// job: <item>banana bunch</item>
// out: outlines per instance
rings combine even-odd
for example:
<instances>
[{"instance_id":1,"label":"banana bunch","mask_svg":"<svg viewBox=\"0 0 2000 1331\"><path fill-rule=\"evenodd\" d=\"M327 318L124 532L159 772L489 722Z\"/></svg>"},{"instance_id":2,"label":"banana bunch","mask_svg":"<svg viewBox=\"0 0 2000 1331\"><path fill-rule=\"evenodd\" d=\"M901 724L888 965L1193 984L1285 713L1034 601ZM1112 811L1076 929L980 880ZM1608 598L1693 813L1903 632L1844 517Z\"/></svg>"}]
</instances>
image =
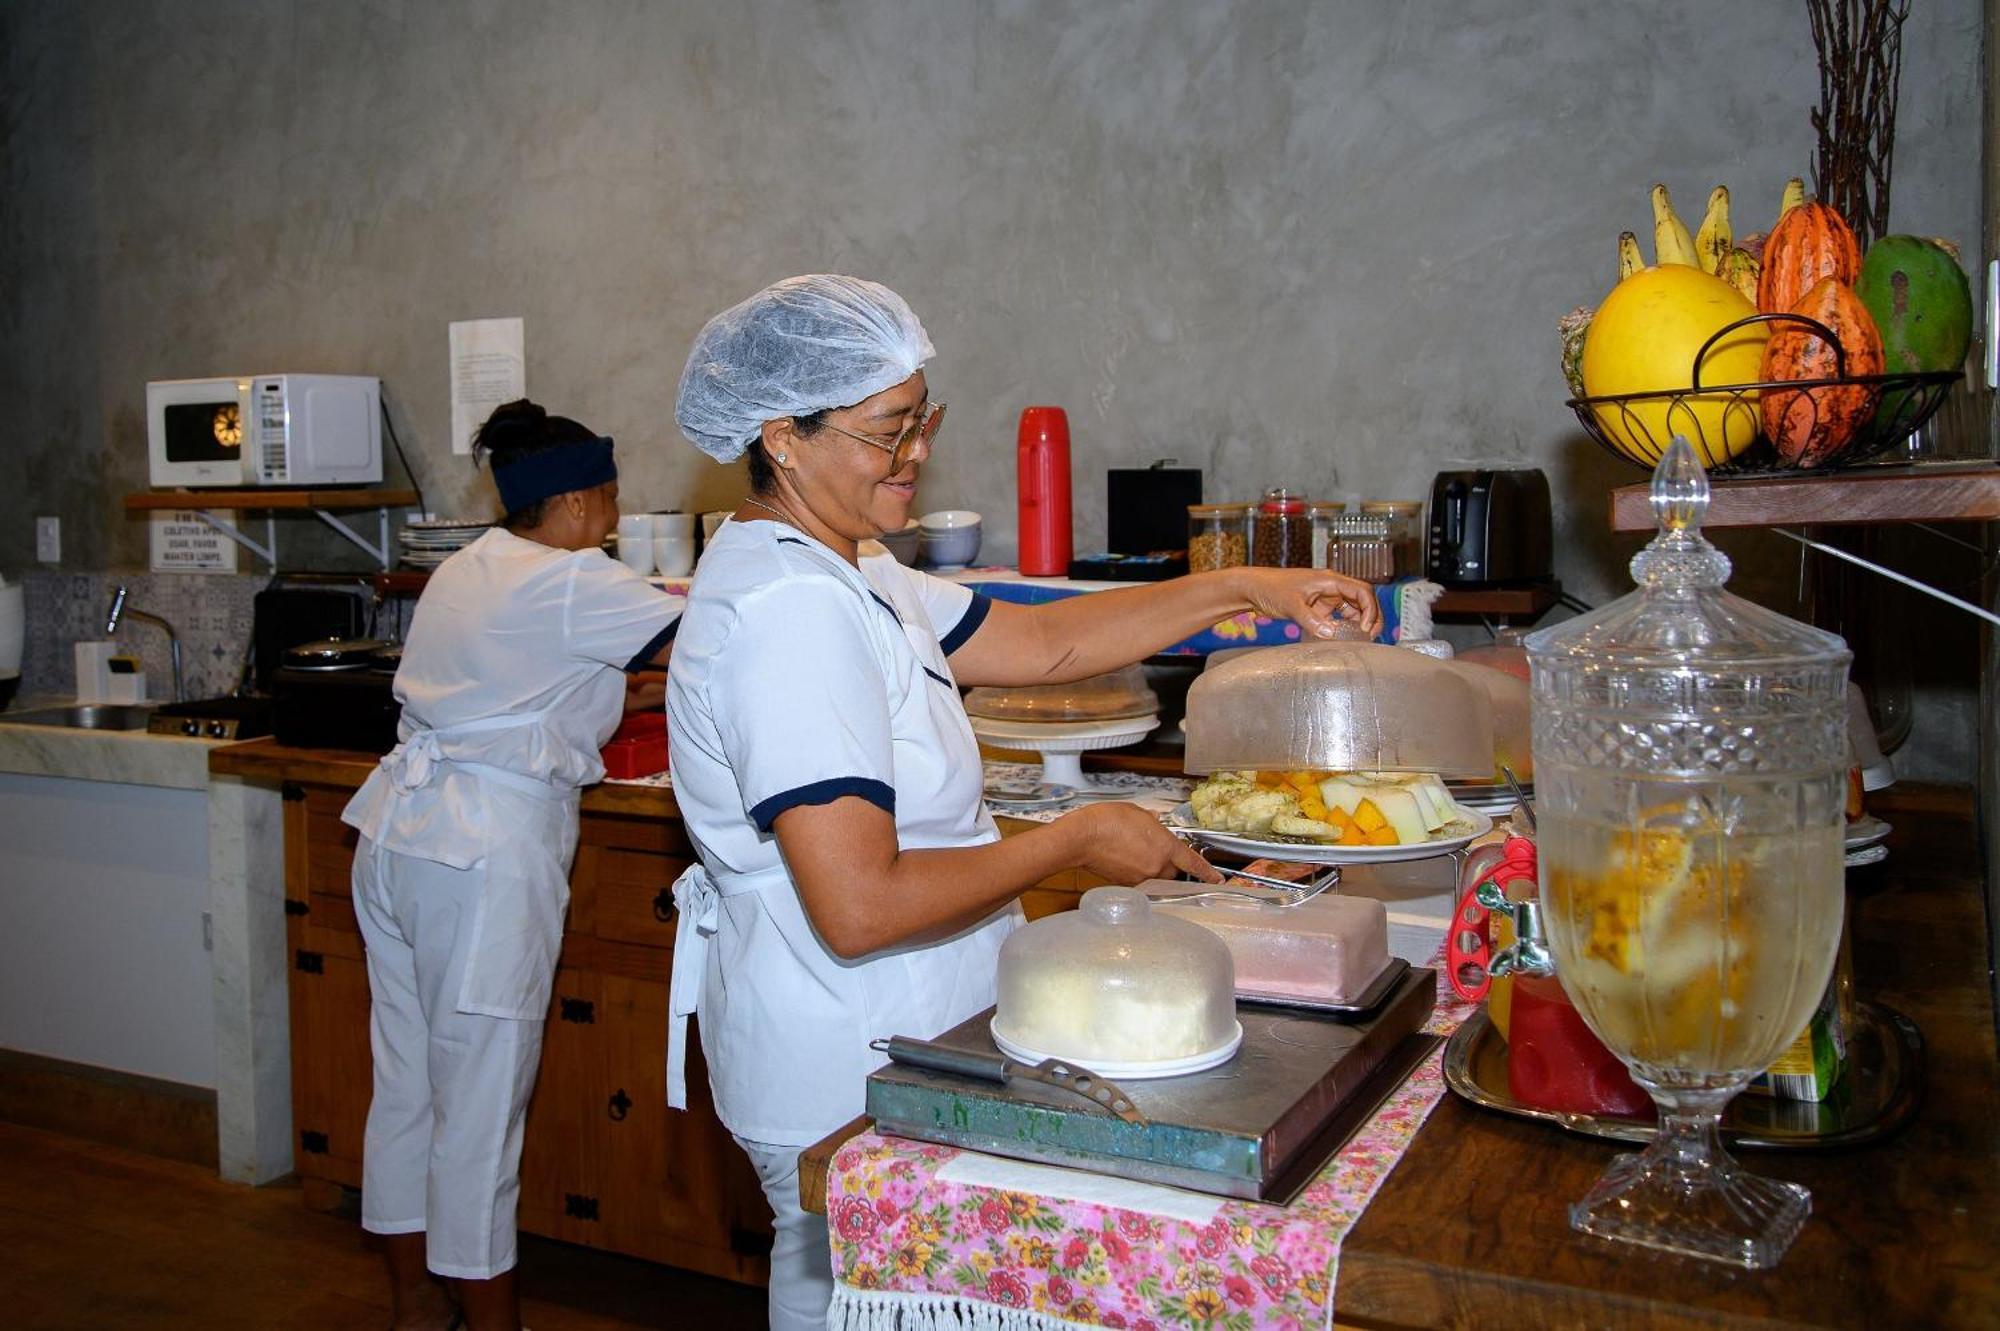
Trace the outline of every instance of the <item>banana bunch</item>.
<instances>
[{"instance_id":1,"label":"banana bunch","mask_svg":"<svg viewBox=\"0 0 2000 1331\"><path fill-rule=\"evenodd\" d=\"M1755 305L1761 265L1760 256L1765 233L1747 237L1742 245L1736 243L1730 220L1730 191L1720 184L1711 191L1701 223L1692 234L1674 210L1667 186L1655 183L1650 190L1655 264L1683 264L1720 277ZM1574 396L1583 396L1580 365L1582 344L1594 310L1581 306L1559 321L1564 377ZM1646 267L1636 233L1624 230L1618 237L1618 277L1621 282ZM1794 176L1785 184L1777 217L1806 200L1804 180Z\"/></svg>"},{"instance_id":2,"label":"banana bunch","mask_svg":"<svg viewBox=\"0 0 2000 1331\"><path fill-rule=\"evenodd\" d=\"M1749 238L1744 245L1736 245L1730 222L1730 193L1726 186L1718 185L1710 193L1702 222L1692 235L1674 210L1668 190L1663 184L1653 184L1650 195L1654 226L1655 262L1689 265L1722 278L1755 303L1763 235ZM1620 281L1644 265L1634 233L1623 232L1618 243ZM1806 200L1805 186L1801 177L1788 180L1782 194L1778 217Z\"/></svg>"}]
</instances>

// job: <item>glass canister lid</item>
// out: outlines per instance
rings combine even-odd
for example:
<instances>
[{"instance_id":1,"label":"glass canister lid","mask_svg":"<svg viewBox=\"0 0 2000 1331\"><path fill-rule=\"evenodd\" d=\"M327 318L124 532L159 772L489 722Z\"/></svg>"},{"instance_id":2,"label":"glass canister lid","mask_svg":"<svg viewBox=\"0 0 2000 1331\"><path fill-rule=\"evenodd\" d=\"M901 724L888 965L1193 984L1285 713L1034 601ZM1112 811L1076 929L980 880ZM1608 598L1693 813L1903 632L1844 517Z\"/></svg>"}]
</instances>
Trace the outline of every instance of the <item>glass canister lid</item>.
<instances>
[{"instance_id":1,"label":"glass canister lid","mask_svg":"<svg viewBox=\"0 0 2000 1331\"><path fill-rule=\"evenodd\" d=\"M1768 729L1777 719L1827 716L1843 706L1849 650L1842 639L1725 591L1732 564L1700 532L1711 494L1707 477L1686 440L1677 437L1655 469L1650 500L1660 532L1630 563L1638 589L1596 612L1535 633L1526 642L1532 676L1537 754L1575 739L1581 747L1567 756L1581 763L1657 771L1702 773L1820 766L1822 745L1802 731ZM1820 727L1816 720L1805 729L1840 739L1839 727ZM1599 724L1614 714L1620 719L1610 732Z\"/></svg>"}]
</instances>

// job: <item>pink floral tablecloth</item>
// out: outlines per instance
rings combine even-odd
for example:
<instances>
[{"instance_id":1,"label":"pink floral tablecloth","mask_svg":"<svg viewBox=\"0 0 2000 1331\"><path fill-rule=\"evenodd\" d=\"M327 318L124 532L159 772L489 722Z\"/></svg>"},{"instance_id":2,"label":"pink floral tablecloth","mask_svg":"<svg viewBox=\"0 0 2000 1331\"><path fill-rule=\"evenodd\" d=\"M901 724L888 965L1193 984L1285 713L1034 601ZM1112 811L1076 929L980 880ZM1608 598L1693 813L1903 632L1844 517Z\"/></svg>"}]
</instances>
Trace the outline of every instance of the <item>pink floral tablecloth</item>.
<instances>
[{"instance_id":1,"label":"pink floral tablecloth","mask_svg":"<svg viewBox=\"0 0 2000 1331\"><path fill-rule=\"evenodd\" d=\"M1386 1100L1374 1116L1288 1207L1226 1199L1206 1225L1157 1214L960 1184L936 1177L960 1150L864 1132L836 1153L827 1194L835 1281L833 1331L926 1331L967 1328L1026 1331L1073 1326L1127 1328L1319 1331L1331 1324L1339 1247L1444 1092L1439 1055L1431 1056ZM1473 1010L1441 983L1438 1007L1426 1029L1449 1035Z\"/></svg>"}]
</instances>

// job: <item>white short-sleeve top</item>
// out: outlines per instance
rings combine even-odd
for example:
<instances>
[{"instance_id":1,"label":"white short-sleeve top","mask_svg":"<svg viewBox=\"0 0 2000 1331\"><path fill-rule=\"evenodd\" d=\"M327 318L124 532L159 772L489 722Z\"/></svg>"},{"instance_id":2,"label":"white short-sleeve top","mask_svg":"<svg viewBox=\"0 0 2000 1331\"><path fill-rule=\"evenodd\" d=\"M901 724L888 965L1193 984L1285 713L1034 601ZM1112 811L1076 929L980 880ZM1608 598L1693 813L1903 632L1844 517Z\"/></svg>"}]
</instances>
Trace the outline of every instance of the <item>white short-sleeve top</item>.
<instances>
[{"instance_id":1,"label":"white short-sleeve top","mask_svg":"<svg viewBox=\"0 0 2000 1331\"><path fill-rule=\"evenodd\" d=\"M775 1145L808 1145L862 1110L866 1074L882 1062L868 1042L894 1034L933 1037L993 1003L999 943L1022 919L1011 905L948 940L843 961L812 930L771 828L786 809L856 795L892 813L903 850L971 846L998 839L984 806L981 760L947 658L978 628L989 603L964 588L906 568L874 544L864 544L858 568L790 526L768 521L730 522L721 527L700 562L677 638L667 704L675 797L714 891L707 922L682 918L675 965L700 964L699 1026L718 1115L737 1136Z\"/></svg>"},{"instance_id":2,"label":"white short-sleeve top","mask_svg":"<svg viewBox=\"0 0 2000 1331\"><path fill-rule=\"evenodd\" d=\"M566 793L604 777L600 750L622 719L626 669L651 659L675 634L682 601L652 586L598 549L565 551L494 528L445 561L432 575L415 610L393 691L403 706L398 736L405 743L428 731L437 747L440 771L417 789L399 790L386 768L377 768L344 812L346 821L388 849L463 867L479 859L488 838L476 768L512 774Z\"/></svg>"}]
</instances>

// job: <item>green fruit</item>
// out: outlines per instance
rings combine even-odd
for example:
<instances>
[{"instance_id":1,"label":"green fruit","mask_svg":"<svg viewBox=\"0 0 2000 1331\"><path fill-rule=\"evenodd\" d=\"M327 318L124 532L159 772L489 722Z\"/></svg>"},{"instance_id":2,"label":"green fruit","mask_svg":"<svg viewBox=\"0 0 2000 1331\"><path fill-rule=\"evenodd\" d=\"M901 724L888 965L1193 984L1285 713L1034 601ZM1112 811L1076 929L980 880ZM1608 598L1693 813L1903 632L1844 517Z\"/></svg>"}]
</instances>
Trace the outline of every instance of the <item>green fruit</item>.
<instances>
[{"instance_id":1,"label":"green fruit","mask_svg":"<svg viewBox=\"0 0 2000 1331\"><path fill-rule=\"evenodd\" d=\"M1883 338L1886 374L1899 374L1961 369L1970 344L1973 309L1967 278L1950 254L1930 240L1912 235L1884 236L1867 250L1854 288L1874 319ZM1912 411L1908 391L1885 393L1874 419L1880 426Z\"/></svg>"}]
</instances>

